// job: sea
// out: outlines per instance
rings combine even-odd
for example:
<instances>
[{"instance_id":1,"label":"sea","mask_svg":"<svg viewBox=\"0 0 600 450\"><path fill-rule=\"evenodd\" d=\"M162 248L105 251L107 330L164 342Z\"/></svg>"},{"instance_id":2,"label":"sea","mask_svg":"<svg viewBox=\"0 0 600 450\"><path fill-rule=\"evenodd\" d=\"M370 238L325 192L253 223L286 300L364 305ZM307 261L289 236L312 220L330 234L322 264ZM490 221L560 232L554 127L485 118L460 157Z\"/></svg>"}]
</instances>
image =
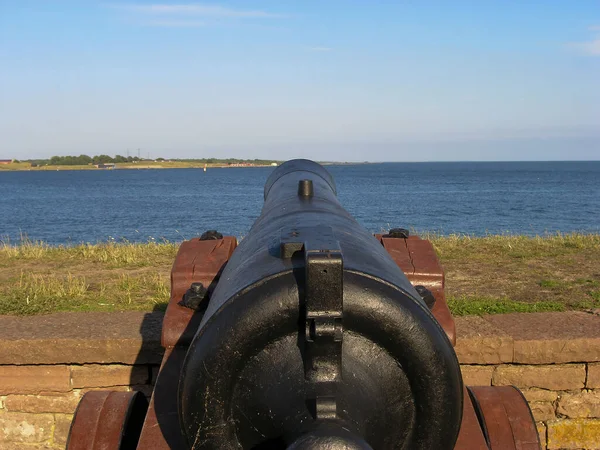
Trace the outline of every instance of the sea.
<instances>
[{"instance_id":1,"label":"sea","mask_svg":"<svg viewBox=\"0 0 600 450\"><path fill-rule=\"evenodd\" d=\"M38 171L0 172L0 240L16 244L25 239L57 245L114 241L144 242L179 241L197 236L210 229L241 238L247 234L262 208L264 184L273 167L239 168L173 169L72 171ZM339 200L363 227L374 233L397 227L407 228L415 233L462 234L476 235L497 234L539 235L575 232L600 233L600 161L588 162L455 162L433 163L387 163L326 166L336 181Z\"/></svg>"}]
</instances>

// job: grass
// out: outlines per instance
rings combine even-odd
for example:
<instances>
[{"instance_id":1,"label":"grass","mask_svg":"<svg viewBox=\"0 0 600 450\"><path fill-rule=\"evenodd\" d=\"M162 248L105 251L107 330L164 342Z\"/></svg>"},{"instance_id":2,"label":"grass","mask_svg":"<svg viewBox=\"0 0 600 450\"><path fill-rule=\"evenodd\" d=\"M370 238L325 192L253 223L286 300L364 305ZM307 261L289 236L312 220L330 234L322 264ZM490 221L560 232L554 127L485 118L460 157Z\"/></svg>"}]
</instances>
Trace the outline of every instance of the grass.
<instances>
[{"instance_id":1,"label":"grass","mask_svg":"<svg viewBox=\"0 0 600 450\"><path fill-rule=\"evenodd\" d=\"M170 288L169 273L179 245L170 242L138 244L130 243L106 243L94 245L88 244L55 247L42 243L23 240L18 246L0 242L0 314L34 314L58 311L81 311L148 310L165 308L168 301Z\"/></svg>"},{"instance_id":2,"label":"grass","mask_svg":"<svg viewBox=\"0 0 600 450\"><path fill-rule=\"evenodd\" d=\"M575 233L559 234L530 237L519 235L494 235L479 237L453 235L449 236L428 235L434 246L446 271L446 289L450 307L456 315L467 314L576 310L600 308L600 235Z\"/></svg>"},{"instance_id":3,"label":"grass","mask_svg":"<svg viewBox=\"0 0 600 450\"><path fill-rule=\"evenodd\" d=\"M576 310L600 308L600 235L573 233L531 237L510 235L477 237L426 235L432 242L446 271L446 289L449 306L455 315ZM24 239L16 245L0 242L0 314L34 314L58 311L82 311L149 310L166 307L169 296L169 273L179 245L167 242L138 244L125 242L55 247Z\"/></svg>"}]
</instances>

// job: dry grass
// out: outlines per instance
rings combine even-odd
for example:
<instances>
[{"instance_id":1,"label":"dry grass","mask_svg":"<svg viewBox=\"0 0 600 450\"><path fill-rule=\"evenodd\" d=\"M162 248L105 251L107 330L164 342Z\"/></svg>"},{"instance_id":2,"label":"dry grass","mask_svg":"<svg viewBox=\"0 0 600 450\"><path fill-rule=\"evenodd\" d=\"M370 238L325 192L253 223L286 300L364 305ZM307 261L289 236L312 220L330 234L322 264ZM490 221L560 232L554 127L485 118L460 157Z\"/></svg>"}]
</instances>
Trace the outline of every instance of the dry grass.
<instances>
[{"instance_id":1,"label":"dry grass","mask_svg":"<svg viewBox=\"0 0 600 450\"><path fill-rule=\"evenodd\" d=\"M551 310L600 308L600 235L572 233L532 237L508 235L479 237L461 236L429 236L446 270L448 298L456 313L466 308L466 312L494 312L503 305L510 310Z\"/></svg>"},{"instance_id":2,"label":"dry grass","mask_svg":"<svg viewBox=\"0 0 600 450\"><path fill-rule=\"evenodd\" d=\"M18 246L0 242L0 314L31 314L64 311L97 310L102 311L136 309L147 310L165 307L169 297L169 273L179 245L172 243L155 243L139 244L125 243L85 244L69 247L64 246L54 247L41 243L24 240Z\"/></svg>"},{"instance_id":3,"label":"dry grass","mask_svg":"<svg viewBox=\"0 0 600 450\"><path fill-rule=\"evenodd\" d=\"M600 307L600 235L572 234L557 234L540 237L512 236L426 236L432 241L446 271L447 279L447 294L451 308L455 314L467 314L540 311L554 311ZM136 309L147 310L165 307L169 296L169 273L179 245L167 242L141 244L125 243L85 244L69 247L54 247L41 243L24 240L17 245L0 242L0 314L31 314L70 310L98 310L102 311Z\"/></svg>"}]
</instances>

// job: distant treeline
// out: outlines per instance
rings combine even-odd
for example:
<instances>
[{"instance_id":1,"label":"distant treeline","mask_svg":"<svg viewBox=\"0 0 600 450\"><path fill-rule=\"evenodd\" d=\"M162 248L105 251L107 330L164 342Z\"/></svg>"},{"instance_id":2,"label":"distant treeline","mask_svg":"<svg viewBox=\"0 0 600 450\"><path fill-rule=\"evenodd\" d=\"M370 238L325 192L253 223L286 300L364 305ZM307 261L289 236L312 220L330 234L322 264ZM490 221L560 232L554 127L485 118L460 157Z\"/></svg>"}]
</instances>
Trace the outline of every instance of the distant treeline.
<instances>
[{"instance_id":1,"label":"distant treeline","mask_svg":"<svg viewBox=\"0 0 600 450\"><path fill-rule=\"evenodd\" d=\"M57 165L67 165L65 166L76 165L104 164L111 163L132 163L147 160L134 156L126 156L117 155L113 157L106 155L89 156L84 154L77 156L53 156L48 159L43 159L27 160L34 165ZM202 158L200 159L171 159L168 161L196 163L205 164L230 164L249 163L257 165L268 165L275 161L270 160L252 159L241 159L229 158L225 159L213 158ZM166 161L165 158L160 157L153 160L156 161Z\"/></svg>"},{"instance_id":2,"label":"distant treeline","mask_svg":"<svg viewBox=\"0 0 600 450\"><path fill-rule=\"evenodd\" d=\"M95 164L118 163L130 163L138 161L141 161L141 158L135 157L126 157L119 155L112 157L108 155L97 155L91 157L83 154L78 156L53 156L49 159L43 159L29 160L30 163L40 165L84 165Z\"/></svg>"}]
</instances>

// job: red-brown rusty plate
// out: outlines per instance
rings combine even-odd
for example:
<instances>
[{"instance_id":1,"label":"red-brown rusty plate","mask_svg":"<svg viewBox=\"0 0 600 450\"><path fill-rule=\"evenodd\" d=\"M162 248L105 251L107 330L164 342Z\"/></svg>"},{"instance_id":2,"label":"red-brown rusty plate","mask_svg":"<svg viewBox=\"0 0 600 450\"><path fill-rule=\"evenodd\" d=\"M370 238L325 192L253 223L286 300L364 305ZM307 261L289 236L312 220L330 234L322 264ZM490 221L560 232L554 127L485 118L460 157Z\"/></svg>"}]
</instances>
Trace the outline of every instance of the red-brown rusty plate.
<instances>
[{"instance_id":1,"label":"red-brown rusty plate","mask_svg":"<svg viewBox=\"0 0 600 450\"><path fill-rule=\"evenodd\" d=\"M197 238L185 241L181 245L175 259L171 273L171 297L163 320L162 335L162 345L166 348L173 347L177 345L189 345L199 324L202 316L194 311L179 304L191 284L195 282L201 282L210 292L218 280L220 272L229 259L237 245L237 239L232 236L225 236L221 239L213 240L201 240Z\"/></svg>"},{"instance_id":2,"label":"red-brown rusty plate","mask_svg":"<svg viewBox=\"0 0 600 450\"><path fill-rule=\"evenodd\" d=\"M473 403L477 411L489 443L491 450L540 450L541 446L534 420L529 407L521 392L513 386L486 386L468 387L472 395Z\"/></svg>"},{"instance_id":3,"label":"red-brown rusty plate","mask_svg":"<svg viewBox=\"0 0 600 450\"><path fill-rule=\"evenodd\" d=\"M474 408L469 394L466 387L463 390L463 414L461 426L458 438L454 450L490 450L480 425L477 415Z\"/></svg>"},{"instance_id":4,"label":"red-brown rusty plate","mask_svg":"<svg viewBox=\"0 0 600 450\"><path fill-rule=\"evenodd\" d=\"M406 239L400 238L391 238L376 234L375 236L382 244L392 258L414 286L422 285L431 291L437 301L431 311L446 333L453 346L456 342L456 330L455 323L447 304L444 291L445 277L443 269L430 241L421 239L417 236L412 236Z\"/></svg>"},{"instance_id":5,"label":"red-brown rusty plate","mask_svg":"<svg viewBox=\"0 0 600 450\"><path fill-rule=\"evenodd\" d=\"M90 391L83 396L74 415L67 442L66 450L135 450L139 437L148 406L148 402L142 393L136 392Z\"/></svg>"},{"instance_id":6,"label":"red-brown rusty plate","mask_svg":"<svg viewBox=\"0 0 600 450\"><path fill-rule=\"evenodd\" d=\"M184 439L180 429L177 406L178 400L178 381L187 350L187 347L178 346L173 348L166 348L162 364L156 381L150 404L138 445L138 450L187 450Z\"/></svg>"}]
</instances>

